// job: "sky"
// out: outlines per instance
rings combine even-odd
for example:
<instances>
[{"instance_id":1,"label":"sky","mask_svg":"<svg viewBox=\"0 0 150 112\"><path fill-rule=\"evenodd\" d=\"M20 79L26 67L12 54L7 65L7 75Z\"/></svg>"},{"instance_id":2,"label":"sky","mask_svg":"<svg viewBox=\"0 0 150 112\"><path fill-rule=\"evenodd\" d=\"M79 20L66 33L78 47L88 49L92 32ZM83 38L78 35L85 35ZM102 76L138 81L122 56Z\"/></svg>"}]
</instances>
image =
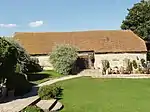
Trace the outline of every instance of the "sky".
<instances>
[{"instance_id":1,"label":"sky","mask_svg":"<svg viewBox=\"0 0 150 112\"><path fill-rule=\"evenodd\" d=\"M120 29L120 26L122 22L127 14L128 13L127 8L131 8L134 4L140 1L141 0L1 0L0 7L0 36L11 36L16 32L47 32L62 31L60 32L69 31L75 31L96 30L115 30Z\"/></svg>"}]
</instances>

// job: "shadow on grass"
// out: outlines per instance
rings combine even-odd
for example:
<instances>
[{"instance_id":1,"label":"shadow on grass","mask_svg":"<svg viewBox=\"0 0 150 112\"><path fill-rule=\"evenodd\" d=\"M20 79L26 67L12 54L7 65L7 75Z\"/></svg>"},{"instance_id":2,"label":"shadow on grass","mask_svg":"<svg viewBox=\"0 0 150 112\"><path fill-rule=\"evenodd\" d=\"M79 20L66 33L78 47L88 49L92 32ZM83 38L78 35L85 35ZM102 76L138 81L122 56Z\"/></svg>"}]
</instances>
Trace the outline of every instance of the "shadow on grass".
<instances>
[{"instance_id":1,"label":"shadow on grass","mask_svg":"<svg viewBox=\"0 0 150 112\"><path fill-rule=\"evenodd\" d=\"M28 80L31 81L36 81L40 80L51 77L49 74L43 74L45 73L41 74L27 74Z\"/></svg>"}]
</instances>

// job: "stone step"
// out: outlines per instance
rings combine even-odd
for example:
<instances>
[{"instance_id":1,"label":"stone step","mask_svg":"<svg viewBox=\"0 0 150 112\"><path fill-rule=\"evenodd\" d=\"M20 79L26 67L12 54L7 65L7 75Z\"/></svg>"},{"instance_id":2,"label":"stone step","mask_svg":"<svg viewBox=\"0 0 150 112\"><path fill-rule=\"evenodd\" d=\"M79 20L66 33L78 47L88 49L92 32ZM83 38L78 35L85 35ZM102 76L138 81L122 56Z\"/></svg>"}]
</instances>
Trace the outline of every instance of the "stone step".
<instances>
[{"instance_id":1,"label":"stone step","mask_svg":"<svg viewBox=\"0 0 150 112\"><path fill-rule=\"evenodd\" d=\"M41 100L35 105L37 106L43 110L45 111L49 111L54 107L57 102L57 100L56 99L52 99L50 100Z\"/></svg>"},{"instance_id":2,"label":"stone step","mask_svg":"<svg viewBox=\"0 0 150 112\"><path fill-rule=\"evenodd\" d=\"M51 112L55 112L62 109L63 106L62 103L61 103L57 101L56 105L49 111Z\"/></svg>"}]
</instances>

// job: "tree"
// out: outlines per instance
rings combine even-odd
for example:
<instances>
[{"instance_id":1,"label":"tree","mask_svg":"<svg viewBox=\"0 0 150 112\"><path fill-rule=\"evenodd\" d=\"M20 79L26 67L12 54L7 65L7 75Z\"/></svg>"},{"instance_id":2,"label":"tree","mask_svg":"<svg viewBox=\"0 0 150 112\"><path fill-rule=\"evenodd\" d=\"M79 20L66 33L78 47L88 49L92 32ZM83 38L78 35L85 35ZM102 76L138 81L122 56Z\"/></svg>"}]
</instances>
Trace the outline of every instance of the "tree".
<instances>
[{"instance_id":1,"label":"tree","mask_svg":"<svg viewBox=\"0 0 150 112\"><path fill-rule=\"evenodd\" d=\"M20 43L14 40L15 39L5 37L5 39L9 42L17 49L18 55L17 62L21 68L21 70L24 70L25 69L25 65L28 63L30 63L30 56L27 52L22 46L23 45L18 44Z\"/></svg>"},{"instance_id":2,"label":"tree","mask_svg":"<svg viewBox=\"0 0 150 112\"><path fill-rule=\"evenodd\" d=\"M15 95L21 95L29 91L30 91L31 87L31 85L27 80L24 74L20 73L16 73L15 70L16 72L16 66L20 57L19 52L16 46L6 39L7 38L0 37L0 79L6 79L6 86L8 90L13 89L15 89Z\"/></svg>"},{"instance_id":3,"label":"tree","mask_svg":"<svg viewBox=\"0 0 150 112\"><path fill-rule=\"evenodd\" d=\"M127 30L132 30L132 31L143 39L146 40L149 38L150 34L150 1L148 0L142 0L138 3L134 4L134 5L131 9L127 9L129 12L125 19L126 20L123 20L121 27L122 29Z\"/></svg>"},{"instance_id":4,"label":"tree","mask_svg":"<svg viewBox=\"0 0 150 112\"><path fill-rule=\"evenodd\" d=\"M31 58L31 57L28 53L22 46L20 43L15 40L14 39L5 37L5 39L13 45L17 50L18 54L17 63L18 63L17 65L17 69L21 69L16 71L19 72L24 73L39 72L43 70L41 66L39 64L38 59L34 58Z\"/></svg>"},{"instance_id":5,"label":"tree","mask_svg":"<svg viewBox=\"0 0 150 112\"><path fill-rule=\"evenodd\" d=\"M58 45L56 46L55 46L50 55L50 61L52 64L55 70L59 73L66 75L68 75L72 69L74 64L77 59L78 55L77 53L77 49L75 47L68 45Z\"/></svg>"},{"instance_id":6,"label":"tree","mask_svg":"<svg viewBox=\"0 0 150 112\"><path fill-rule=\"evenodd\" d=\"M14 73L17 62L18 57L18 53L16 48L9 42L5 39L0 37L0 78L9 78L11 74L12 74Z\"/></svg>"}]
</instances>

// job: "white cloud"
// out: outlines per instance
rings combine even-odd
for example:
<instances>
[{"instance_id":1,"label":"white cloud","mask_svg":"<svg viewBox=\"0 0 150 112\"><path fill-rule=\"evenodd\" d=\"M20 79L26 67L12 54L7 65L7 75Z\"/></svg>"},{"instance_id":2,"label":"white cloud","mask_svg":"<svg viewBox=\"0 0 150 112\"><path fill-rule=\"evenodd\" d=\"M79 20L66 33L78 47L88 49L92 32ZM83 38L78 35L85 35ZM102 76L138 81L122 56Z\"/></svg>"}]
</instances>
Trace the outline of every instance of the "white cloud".
<instances>
[{"instance_id":1,"label":"white cloud","mask_svg":"<svg viewBox=\"0 0 150 112\"><path fill-rule=\"evenodd\" d=\"M37 21L33 22L30 22L29 25L31 27L38 27L43 25L45 23L42 21Z\"/></svg>"},{"instance_id":2,"label":"white cloud","mask_svg":"<svg viewBox=\"0 0 150 112\"><path fill-rule=\"evenodd\" d=\"M10 28L17 27L17 25L15 24L0 24L0 27L3 28Z\"/></svg>"}]
</instances>

